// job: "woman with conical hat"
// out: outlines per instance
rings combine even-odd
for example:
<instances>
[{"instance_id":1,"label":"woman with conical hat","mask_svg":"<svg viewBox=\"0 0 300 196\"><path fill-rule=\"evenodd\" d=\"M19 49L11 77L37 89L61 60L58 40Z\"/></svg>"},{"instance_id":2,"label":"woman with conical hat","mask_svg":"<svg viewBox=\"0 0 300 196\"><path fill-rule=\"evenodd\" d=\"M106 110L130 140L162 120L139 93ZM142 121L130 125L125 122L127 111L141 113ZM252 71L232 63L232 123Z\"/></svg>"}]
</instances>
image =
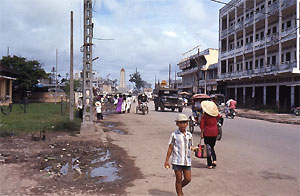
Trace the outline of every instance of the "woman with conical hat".
<instances>
[{"instance_id":1,"label":"woman with conical hat","mask_svg":"<svg viewBox=\"0 0 300 196\"><path fill-rule=\"evenodd\" d=\"M214 148L216 141L216 140L218 133L218 129L217 125L218 119L219 118L221 117L218 110L217 105L212 101L201 101L201 106L203 110L203 114L202 114L200 127L201 131L201 139L204 138L204 142L207 146L207 168L210 169L216 167L217 157L216 159L216 154Z\"/></svg>"}]
</instances>

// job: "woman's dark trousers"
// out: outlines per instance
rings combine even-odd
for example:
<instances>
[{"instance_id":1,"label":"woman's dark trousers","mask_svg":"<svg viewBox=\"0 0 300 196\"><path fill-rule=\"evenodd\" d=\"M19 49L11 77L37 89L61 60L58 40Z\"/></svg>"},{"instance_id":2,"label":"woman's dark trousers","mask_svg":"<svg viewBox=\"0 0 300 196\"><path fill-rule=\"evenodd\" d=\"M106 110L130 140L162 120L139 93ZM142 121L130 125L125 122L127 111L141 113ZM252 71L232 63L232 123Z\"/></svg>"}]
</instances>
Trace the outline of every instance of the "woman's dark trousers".
<instances>
[{"instance_id":1,"label":"woman's dark trousers","mask_svg":"<svg viewBox=\"0 0 300 196\"><path fill-rule=\"evenodd\" d=\"M204 137L204 143L206 144L207 148L207 164L208 166L212 166L212 161L216 161L216 156L214 148L216 141L216 137Z\"/></svg>"}]
</instances>

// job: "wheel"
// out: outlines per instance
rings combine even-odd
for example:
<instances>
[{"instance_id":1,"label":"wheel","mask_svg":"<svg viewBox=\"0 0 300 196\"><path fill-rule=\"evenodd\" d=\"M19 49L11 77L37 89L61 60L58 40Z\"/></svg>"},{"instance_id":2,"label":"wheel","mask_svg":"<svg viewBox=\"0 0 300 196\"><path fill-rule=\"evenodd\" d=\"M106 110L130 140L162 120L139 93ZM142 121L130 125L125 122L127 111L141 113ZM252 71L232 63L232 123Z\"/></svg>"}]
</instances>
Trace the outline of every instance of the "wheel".
<instances>
[{"instance_id":1,"label":"wheel","mask_svg":"<svg viewBox=\"0 0 300 196\"><path fill-rule=\"evenodd\" d=\"M172 112L176 111L175 110L175 108L171 108Z\"/></svg>"},{"instance_id":2,"label":"wheel","mask_svg":"<svg viewBox=\"0 0 300 196\"><path fill-rule=\"evenodd\" d=\"M12 104L7 105L9 106L0 106L2 114L5 115L9 115L11 113L12 109Z\"/></svg>"},{"instance_id":3,"label":"wheel","mask_svg":"<svg viewBox=\"0 0 300 196\"><path fill-rule=\"evenodd\" d=\"M163 113L164 110L164 108L163 104L160 108L160 109Z\"/></svg>"},{"instance_id":4,"label":"wheel","mask_svg":"<svg viewBox=\"0 0 300 196\"><path fill-rule=\"evenodd\" d=\"M235 114L234 116L232 113L231 118L232 119L234 119Z\"/></svg>"},{"instance_id":5,"label":"wheel","mask_svg":"<svg viewBox=\"0 0 300 196\"><path fill-rule=\"evenodd\" d=\"M183 109L184 108L180 108L177 110L181 113Z\"/></svg>"},{"instance_id":6,"label":"wheel","mask_svg":"<svg viewBox=\"0 0 300 196\"><path fill-rule=\"evenodd\" d=\"M147 115L149 112L149 108L147 106Z\"/></svg>"},{"instance_id":7,"label":"wheel","mask_svg":"<svg viewBox=\"0 0 300 196\"><path fill-rule=\"evenodd\" d=\"M194 123L192 119L190 117L189 122L189 132L192 133L194 132Z\"/></svg>"},{"instance_id":8,"label":"wheel","mask_svg":"<svg viewBox=\"0 0 300 196\"><path fill-rule=\"evenodd\" d=\"M136 108L136 113L138 113L138 108Z\"/></svg>"},{"instance_id":9,"label":"wheel","mask_svg":"<svg viewBox=\"0 0 300 196\"><path fill-rule=\"evenodd\" d=\"M145 115L145 108L142 108L142 114Z\"/></svg>"},{"instance_id":10,"label":"wheel","mask_svg":"<svg viewBox=\"0 0 300 196\"><path fill-rule=\"evenodd\" d=\"M155 105L155 111L158 111L158 107L159 106Z\"/></svg>"},{"instance_id":11,"label":"wheel","mask_svg":"<svg viewBox=\"0 0 300 196\"><path fill-rule=\"evenodd\" d=\"M218 126L218 131L217 140L219 140L220 141L222 137L222 127L220 126Z\"/></svg>"}]
</instances>

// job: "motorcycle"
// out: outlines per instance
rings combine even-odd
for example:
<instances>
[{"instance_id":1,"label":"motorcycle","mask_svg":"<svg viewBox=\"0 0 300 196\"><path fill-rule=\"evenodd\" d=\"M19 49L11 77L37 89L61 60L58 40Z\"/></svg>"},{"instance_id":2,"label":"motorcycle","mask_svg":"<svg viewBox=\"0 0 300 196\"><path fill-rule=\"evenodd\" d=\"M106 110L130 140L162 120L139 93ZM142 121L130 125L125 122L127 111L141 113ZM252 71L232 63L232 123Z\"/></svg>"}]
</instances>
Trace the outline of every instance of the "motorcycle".
<instances>
[{"instance_id":1,"label":"motorcycle","mask_svg":"<svg viewBox=\"0 0 300 196\"><path fill-rule=\"evenodd\" d=\"M192 133L194 132L194 127L196 126L200 126L200 119L201 121L200 113L201 112L198 111L194 112L192 116L189 117L189 132Z\"/></svg>"},{"instance_id":2,"label":"motorcycle","mask_svg":"<svg viewBox=\"0 0 300 196\"><path fill-rule=\"evenodd\" d=\"M147 102L142 102L136 106L136 113L138 113L138 111L141 111L144 116L147 111L147 115L149 112L149 110Z\"/></svg>"},{"instance_id":3,"label":"motorcycle","mask_svg":"<svg viewBox=\"0 0 300 196\"><path fill-rule=\"evenodd\" d=\"M228 109L228 107L225 111L226 118L228 118L230 116L233 120L234 118L236 114L236 113L235 109L231 108Z\"/></svg>"}]
</instances>

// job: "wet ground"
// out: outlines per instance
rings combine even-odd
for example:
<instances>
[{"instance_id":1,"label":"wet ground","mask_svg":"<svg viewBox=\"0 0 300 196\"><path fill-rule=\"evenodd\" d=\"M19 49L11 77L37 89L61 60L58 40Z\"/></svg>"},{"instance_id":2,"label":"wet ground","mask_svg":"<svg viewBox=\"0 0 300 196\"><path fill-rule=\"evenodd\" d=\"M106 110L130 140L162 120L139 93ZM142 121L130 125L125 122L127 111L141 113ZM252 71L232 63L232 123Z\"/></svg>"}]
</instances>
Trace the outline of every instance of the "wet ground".
<instances>
[{"instance_id":1,"label":"wet ground","mask_svg":"<svg viewBox=\"0 0 300 196\"><path fill-rule=\"evenodd\" d=\"M3 175L0 179L2 186L0 190L0 195L6 195L25 194L36 195L57 193L62 190L72 193L95 194L110 194L121 195L125 193L125 188L131 186L130 182L141 175L138 169L134 167L134 163L127 155L126 151L110 142L108 137L108 144L104 145L101 141L83 139L76 135L71 136L67 133L46 133L46 140L33 141L30 134L19 136L0 138L0 170ZM106 120L102 120L98 123L103 127L103 132L112 132L123 135L127 134L126 130L120 128L121 124L116 123ZM7 171L3 172L7 165L17 165L22 166L15 172L11 172ZM19 178L27 178L36 183L23 184L20 188L17 182ZM105 119L109 119L108 116L113 115L113 110L108 109L104 111ZM11 184L16 183L16 188L6 187L3 182L8 184L10 180L15 182L10 182Z\"/></svg>"}]
</instances>

